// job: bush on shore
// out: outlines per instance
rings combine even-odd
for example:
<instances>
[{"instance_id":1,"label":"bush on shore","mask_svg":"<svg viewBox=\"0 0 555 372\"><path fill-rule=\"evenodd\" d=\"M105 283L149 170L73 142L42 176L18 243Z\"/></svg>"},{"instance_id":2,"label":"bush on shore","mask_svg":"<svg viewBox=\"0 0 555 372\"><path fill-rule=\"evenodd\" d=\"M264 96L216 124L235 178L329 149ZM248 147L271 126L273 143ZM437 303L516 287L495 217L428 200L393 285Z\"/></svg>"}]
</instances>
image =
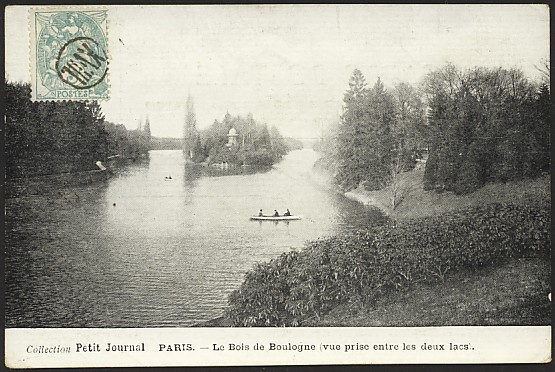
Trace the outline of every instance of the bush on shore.
<instances>
[{"instance_id":1,"label":"bush on shore","mask_svg":"<svg viewBox=\"0 0 555 372\"><path fill-rule=\"evenodd\" d=\"M405 289L418 282L442 281L448 274L464 268L477 268L497 263L512 257L547 257L550 252L550 210L546 208L533 208L508 204L489 204L438 216L412 220L393 227L387 226L345 235L325 238L310 243L301 251L287 252L267 263L259 264L247 274L241 287L230 295L226 315L235 326L298 326L308 319L321 316L340 303L354 301L369 304L386 291Z\"/></svg>"}]
</instances>

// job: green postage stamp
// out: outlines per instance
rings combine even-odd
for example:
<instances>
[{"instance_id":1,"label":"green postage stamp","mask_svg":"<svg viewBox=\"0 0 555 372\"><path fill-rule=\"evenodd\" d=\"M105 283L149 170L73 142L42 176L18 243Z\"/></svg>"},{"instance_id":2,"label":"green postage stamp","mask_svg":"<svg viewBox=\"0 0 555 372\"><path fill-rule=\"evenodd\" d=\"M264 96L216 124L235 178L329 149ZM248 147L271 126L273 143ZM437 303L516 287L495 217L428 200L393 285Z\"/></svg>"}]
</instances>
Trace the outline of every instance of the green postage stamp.
<instances>
[{"instance_id":1,"label":"green postage stamp","mask_svg":"<svg viewBox=\"0 0 555 372\"><path fill-rule=\"evenodd\" d=\"M30 64L32 83L32 99L36 101L55 100L105 100L109 98L109 84L108 79L109 61L107 31L107 21L108 11L104 9L87 10L74 7L62 7L60 8L34 9L30 10Z\"/></svg>"}]
</instances>

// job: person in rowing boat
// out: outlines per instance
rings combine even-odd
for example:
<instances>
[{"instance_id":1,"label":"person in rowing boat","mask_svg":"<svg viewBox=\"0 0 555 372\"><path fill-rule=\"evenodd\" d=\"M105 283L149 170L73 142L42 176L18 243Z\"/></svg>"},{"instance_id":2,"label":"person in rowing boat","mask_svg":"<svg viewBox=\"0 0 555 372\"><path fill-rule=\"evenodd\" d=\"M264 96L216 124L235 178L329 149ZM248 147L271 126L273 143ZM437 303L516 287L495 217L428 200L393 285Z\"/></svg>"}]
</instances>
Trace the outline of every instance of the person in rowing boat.
<instances>
[{"instance_id":1,"label":"person in rowing boat","mask_svg":"<svg viewBox=\"0 0 555 372\"><path fill-rule=\"evenodd\" d=\"M280 216L277 210L274 210L274 214L273 217L280 217Z\"/></svg>"},{"instance_id":2,"label":"person in rowing boat","mask_svg":"<svg viewBox=\"0 0 555 372\"><path fill-rule=\"evenodd\" d=\"M287 210L284 214L284 216L291 216L291 214L288 208Z\"/></svg>"},{"instance_id":3,"label":"person in rowing boat","mask_svg":"<svg viewBox=\"0 0 555 372\"><path fill-rule=\"evenodd\" d=\"M260 209L258 216L261 217L263 216L263 211L264 210Z\"/></svg>"}]
</instances>

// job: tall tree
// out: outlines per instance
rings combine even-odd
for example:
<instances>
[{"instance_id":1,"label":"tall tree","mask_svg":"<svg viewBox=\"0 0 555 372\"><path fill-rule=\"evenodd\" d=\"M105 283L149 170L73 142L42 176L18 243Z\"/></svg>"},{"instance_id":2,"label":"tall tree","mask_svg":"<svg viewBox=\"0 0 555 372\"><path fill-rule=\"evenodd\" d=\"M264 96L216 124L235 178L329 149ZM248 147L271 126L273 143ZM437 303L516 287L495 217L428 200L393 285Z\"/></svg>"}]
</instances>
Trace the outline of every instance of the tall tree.
<instances>
[{"instance_id":1,"label":"tall tree","mask_svg":"<svg viewBox=\"0 0 555 372\"><path fill-rule=\"evenodd\" d=\"M365 117L363 129L358 137L362 143L363 167L365 182L365 187L370 190L377 190L381 189L387 185L390 172L390 167L393 160L394 138L394 128L396 117L396 110L394 98L385 88L379 77L367 96L366 103Z\"/></svg>"},{"instance_id":2,"label":"tall tree","mask_svg":"<svg viewBox=\"0 0 555 372\"><path fill-rule=\"evenodd\" d=\"M392 95L387 91L379 78L371 89L367 89L364 77L359 70L355 70L349 82L349 88L344 96L344 107L337 137L338 147L338 164L336 176L336 180L340 186L346 190L355 188L363 183L366 188L372 190L381 189L387 184L390 164L392 160L393 133L396 111L395 102Z\"/></svg>"},{"instance_id":3,"label":"tall tree","mask_svg":"<svg viewBox=\"0 0 555 372\"><path fill-rule=\"evenodd\" d=\"M389 164L389 171L387 181L389 189L391 208L395 209L400 202L406 197L414 185L401 176L402 173L414 168L416 163L416 159L421 157L420 150L427 146L427 135L424 105L419 93L414 87L407 83L401 82L394 87L392 94L394 98L396 107L396 116L392 126L392 137L391 158Z\"/></svg>"},{"instance_id":4,"label":"tall tree","mask_svg":"<svg viewBox=\"0 0 555 372\"><path fill-rule=\"evenodd\" d=\"M148 116L146 118L144 129L145 134L150 142L151 139L151 133L150 122Z\"/></svg>"},{"instance_id":5,"label":"tall tree","mask_svg":"<svg viewBox=\"0 0 555 372\"><path fill-rule=\"evenodd\" d=\"M192 162L194 157L196 158L194 151L198 133L196 126L197 126L196 117L193 98L191 95L188 95L186 106L186 115L184 127L184 133L183 150L185 157L185 162Z\"/></svg>"},{"instance_id":6,"label":"tall tree","mask_svg":"<svg viewBox=\"0 0 555 372\"><path fill-rule=\"evenodd\" d=\"M460 194L474 191L490 181L503 181L534 177L549 169L547 157L550 148L548 116L550 98L547 90L528 80L519 69L498 69L476 68L463 72L456 69L450 64L427 75L424 84L430 108L429 122L432 133L432 141L424 179L425 189L450 190Z\"/></svg>"},{"instance_id":7,"label":"tall tree","mask_svg":"<svg viewBox=\"0 0 555 372\"><path fill-rule=\"evenodd\" d=\"M271 151L272 140L270 134L270 133L266 124L262 124L264 125L260 125L257 129L259 129L255 132L254 143L255 149L263 149Z\"/></svg>"},{"instance_id":8,"label":"tall tree","mask_svg":"<svg viewBox=\"0 0 555 372\"><path fill-rule=\"evenodd\" d=\"M423 91L426 95L429 107L429 115L428 120L431 140L429 150L429 156L424 177L424 189L434 189L443 190L452 188L456 178L455 161L457 150L450 142L456 140L453 120L456 116L455 97L461 84L461 73L453 64L448 64L442 68L429 73L423 80Z\"/></svg>"},{"instance_id":9,"label":"tall tree","mask_svg":"<svg viewBox=\"0 0 555 372\"><path fill-rule=\"evenodd\" d=\"M193 147L193 156L192 161L196 163L203 162L206 156L204 152L204 149L201 142L200 134L197 133Z\"/></svg>"},{"instance_id":10,"label":"tall tree","mask_svg":"<svg viewBox=\"0 0 555 372\"><path fill-rule=\"evenodd\" d=\"M253 142L253 135L256 124L253 117L253 114L249 112L247 116L245 128L245 134L243 138L244 138L245 144L252 144Z\"/></svg>"},{"instance_id":11,"label":"tall tree","mask_svg":"<svg viewBox=\"0 0 555 372\"><path fill-rule=\"evenodd\" d=\"M364 120L364 111L368 90L366 84L365 78L360 70L355 69L349 81L349 89L345 92L343 102L343 112L337 136L338 150L336 181L342 187L347 190L354 188L363 180L362 151L363 144L359 136L365 123Z\"/></svg>"},{"instance_id":12,"label":"tall tree","mask_svg":"<svg viewBox=\"0 0 555 372\"><path fill-rule=\"evenodd\" d=\"M537 141L537 168L539 172L549 172L550 168L551 154L550 150L551 120L551 114L553 111L553 105L550 96L549 84L542 83L539 89L534 105L533 112L537 114L535 120L533 133Z\"/></svg>"},{"instance_id":13,"label":"tall tree","mask_svg":"<svg viewBox=\"0 0 555 372\"><path fill-rule=\"evenodd\" d=\"M411 85L402 81L394 87L393 94L397 108L397 119L393 130L397 145L410 152L416 152L421 149L426 147L428 139L426 123L426 108L419 92Z\"/></svg>"},{"instance_id":14,"label":"tall tree","mask_svg":"<svg viewBox=\"0 0 555 372\"><path fill-rule=\"evenodd\" d=\"M275 126L271 126L270 131L269 130L271 144L272 154L276 161L280 159L288 152L288 148L284 140L284 139L279 131Z\"/></svg>"}]
</instances>

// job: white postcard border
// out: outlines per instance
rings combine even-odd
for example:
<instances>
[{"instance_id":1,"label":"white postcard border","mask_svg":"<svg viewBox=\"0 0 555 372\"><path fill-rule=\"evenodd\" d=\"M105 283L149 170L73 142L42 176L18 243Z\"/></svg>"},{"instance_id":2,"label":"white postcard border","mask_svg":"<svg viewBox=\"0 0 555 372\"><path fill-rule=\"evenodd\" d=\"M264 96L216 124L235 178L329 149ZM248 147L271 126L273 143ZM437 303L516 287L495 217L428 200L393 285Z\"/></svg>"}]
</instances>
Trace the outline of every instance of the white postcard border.
<instances>
[{"instance_id":1,"label":"white postcard border","mask_svg":"<svg viewBox=\"0 0 555 372\"><path fill-rule=\"evenodd\" d=\"M545 363L551 362L551 326L498 326L492 327L430 327L408 328L404 327L346 328L168 328L107 329L49 328L34 329L14 328L5 330L6 366L14 368L128 367L165 366L311 365L346 364L450 364ZM117 351L123 347L128 351Z\"/></svg>"}]
</instances>

